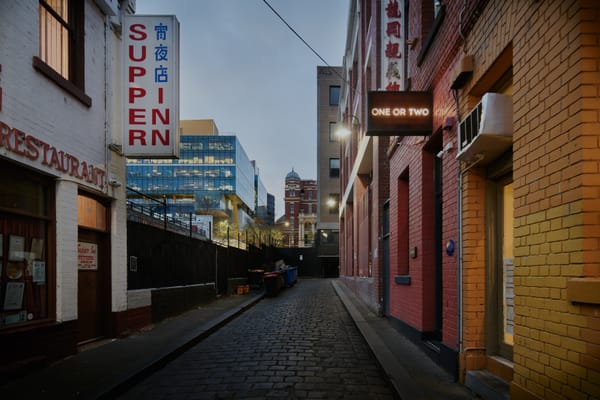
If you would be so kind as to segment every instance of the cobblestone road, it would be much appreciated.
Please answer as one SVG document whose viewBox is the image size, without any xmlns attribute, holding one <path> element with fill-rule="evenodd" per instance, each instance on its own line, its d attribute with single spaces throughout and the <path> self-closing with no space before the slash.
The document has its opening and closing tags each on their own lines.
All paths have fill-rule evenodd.
<svg viewBox="0 0 600 400">
<path fill-rule="evenodd" d="M 274 298 L 266 298 L 237 318 L 123 395 L 122 399 L 289 399 L 306 398 L 395 399 L 393 390 L 379 369 L 367 345 L 332 288 L 329 280 L 307 279 L 284 291 Z"/>
</svg>

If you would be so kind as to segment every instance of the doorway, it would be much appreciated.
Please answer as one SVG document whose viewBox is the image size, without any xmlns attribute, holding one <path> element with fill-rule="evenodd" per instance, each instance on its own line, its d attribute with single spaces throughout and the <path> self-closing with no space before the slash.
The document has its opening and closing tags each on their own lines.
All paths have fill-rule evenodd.
<svg viewBox="0 0 600 400">
<path fill-rule="evenodd" d="M 509 360 L 513 359 L 514 329 L 514 285 L 513 222 L 514 198 L 512 177 L 507 177 L 499 180 L 490 182 L 490 191 L 488 191 L 488 205 L 487 210 L 489 239 L 488 248 L 488 266 L 487 270 L 488 282 L 487 289 L 489 294 L 487 304 L 487 316 L 488 346 L 490 355 L 497 355 Z"/>
<path fill-rule="evenodd" d="M 108 213 L 109 207 L 101 201 L 81 194 L 78 197 L 78 225 L 79 223 L 77 248 L 78 254 L 78 334 L 77 339 L 78 343 L 85 343 L 106 336 L 109 331 L 110 303 L 110 234 L 108 230 Z"/>
</svg>

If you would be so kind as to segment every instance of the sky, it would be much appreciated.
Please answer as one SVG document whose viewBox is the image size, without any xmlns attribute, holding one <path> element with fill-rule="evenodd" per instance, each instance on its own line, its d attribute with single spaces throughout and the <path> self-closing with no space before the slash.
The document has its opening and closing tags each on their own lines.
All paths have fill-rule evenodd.
<svg viewBox="0 0 600 400">
<path fill-rule="evenodd" d="M 249 158 L 256 161 L 263 184 L 276 200 L 275 218 L 283 215 L 285 175 L 293 169 L 304 179 L 316 179 L 317 114 L 316 71 L 318 65 L 325 65 L 269 8 L 262 0 L 136 0 L 136 14 L 175 15 L 180 23 L 180 119 L 214 119 L 220 134 L 236 134 Z M 305 41 L 331 66 L 342 66 L 350 0 L 267 0 L 270 4 Z"/>
</svg>

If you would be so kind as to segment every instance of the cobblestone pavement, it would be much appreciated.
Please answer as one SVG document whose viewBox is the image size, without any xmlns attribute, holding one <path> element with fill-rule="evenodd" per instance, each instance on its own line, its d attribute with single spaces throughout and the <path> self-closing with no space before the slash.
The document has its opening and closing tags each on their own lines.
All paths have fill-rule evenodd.
<svg viewBox="0 0 600 400">
<path fill-rule="evenodd" d="M 121 396 L 122 399 L 295 399 L 302 398 L 395 399 L 395 392 L 380 370 L 367 345 L 334 291 L 329 280 L 305 279 L 273 298 L 267 298 Z"/>
</svg>

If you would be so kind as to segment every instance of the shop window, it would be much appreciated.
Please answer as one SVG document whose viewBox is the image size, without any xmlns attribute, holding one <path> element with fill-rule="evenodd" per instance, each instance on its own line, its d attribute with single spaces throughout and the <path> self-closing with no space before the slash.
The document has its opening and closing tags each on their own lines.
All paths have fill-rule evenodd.
<svg viewBox="0 0 600 400">
<path fill-rule="evenodd" d="M 91 98 L 85 94 L 84 79 L 84 2 L 72 0 L 39 0 L 39 57 L 34 57 L 33 65 L 38 70 L 65 90 L 69 92 L 87 106 L 91 106 Z"/>
<path fill-rule="evenodd" d="M 8 329 L 14 326 L 37 322 L 51 318 L 54 313 L 52 307 L 55 294 L 53 264 L 53 257 L 49 254 L 53 217 L 54 209 L 51 202 L 54 197 L 51 182 L 29 174 L 0 162 L 2 172 L 0 179 L 0 330 Z"/>
</svg>

